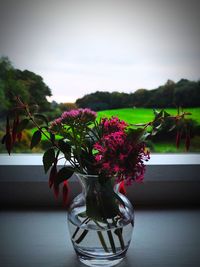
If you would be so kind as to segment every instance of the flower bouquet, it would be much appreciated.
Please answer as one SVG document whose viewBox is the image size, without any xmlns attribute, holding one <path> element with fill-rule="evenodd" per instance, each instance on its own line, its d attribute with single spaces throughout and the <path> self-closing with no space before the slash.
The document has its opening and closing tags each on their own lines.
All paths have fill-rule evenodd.
<svg viewBox="0 0 200 267">
<path fill-rule="evenodd" d="M 32 125 L 37 128 L 32 137 L 31 141 L 30 148 L 37 146 L 40 142 L 43 135 L 49 142 L 49 147 L 44 153 L 43 158 L 43 162 L 45 173 L 49 172 L 49 187 L 53 189 L 55 197 L 58 197 L 60 188 L 62 184 L 63 202 L 67 205 L 68 199 L 69 184 L 68 181 L 75 173 L 83 187 L 82 193 L 73 200 L 69 208 L 68 215 L 68 220 L 72 243 L 79 258 L 82 262 L 88 265 L 102 265 L 111 266 L 116 264 L 124 258 L 130 242 L 134 223 L 133 207 L 125 195 L 125 190 L 124 185 L 130 185 L 135 182 L 142 182 L 144 177 L 145 169 L 145 162 L 149 160 L 150 153 L 145 141 L 151 136 L 154 135 L 167 124 L 170 130 L 177 128 L 176 146 L 179 146 L 182 131 L 185 131 L 185 141 L 186 149 L 189 148 L 190 141 L 189 130 L 185 122 L 185 116 L 189 113 L 181 112 L 174 116 L 171 115 L 164 110 L 159 111 L 155 111 L 155 118 L 151 121 L 147 123 L 134 125 L 125 122 L 116 117 L 98 119 L 96 113 L 89 109 L 77 109 L 65 112 L 58 118 L 53 121 L 49 122 L 43 114 L 32 113 L 29 106 L 23 103 L 20 98 L 17 98 L 18 105 L 11 114 L 7 117 L 6 132 L 2 141 L 5 145 L 9 155 L 15 143 L 20 141 L 23 130 Z M 65 162 L 64 167 L 58 168 L 58 162 L 64 158 Z"/>
</svg>

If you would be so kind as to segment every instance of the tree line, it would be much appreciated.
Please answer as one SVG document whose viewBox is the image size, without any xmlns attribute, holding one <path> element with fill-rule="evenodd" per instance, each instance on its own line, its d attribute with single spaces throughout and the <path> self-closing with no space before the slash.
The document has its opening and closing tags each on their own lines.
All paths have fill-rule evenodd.
<svg viewBox="0 0 200 267">
<path fill-rule="evenodd" d="M 81 98 L 77 99 L 75 103 L 57 103 L 54 101 L 48 102 L 47 97 L 52 95 L 49 87 L 44 82 L 42 77 L 28 70 L 21 70 L 14 68 L 8 57 L 1 57 L 0 62 L 0 117 L 5 116 L 6 112 L 14 106 L 16 102 L 15 100 L 15 96 L 20 96 L 24 101 L 30 105 L 38 105 L 40 109 L 40 112 L 45 112 L 48 117 L 51 118 L 58 116 L 63 111 L 78 107 L 85 108 L 90 108 L 97 111 L 101 110 L 134 107 L 162 108 L 175 107 L 179 106 L 184 107 L 200 107 L 200 80 L 196 81 L 192 81 L 185 79 L 181 79 L 180 81 L 176 82 L 169 80 L 163 85 L 151 90 L 143 89 L 139 89 L 132 93 L 99 91 L 86 95 Z"/>
<path fill-rule="evenodd" d="M 155 89 L 150 90 L 144 89 L 139 89 L 133 93 L 114 92 L 110 92 L 98 91 L 94 93 L 88 94 L 76 100 L 77 107 L 90 108 L 97 111 L 101 110 L 122 108 L 133 107 L 161 108 L 178 107 L 178 106 L 185 107 L 200 107 L 200 80 L 196 81 L 192 81 L 185 79 L 181 79 L 180 81 L 176 82 L 169 80 L 163 85 Z"/>
<path fill-rule="evenodd" d="M 49 87 L 45 84 L 42 77 L 30 71 L 26 70 L 23 71 L 18 69 L 15 69 L 7 57 L 2 57 L 0 60 L 0 104 L 1 102 L 0 109 L 0 115 L 2 116 L 16 104 L 15 96 L 20 96 L 24 102 L 28 103 L 31 105 L 35 105 L 37 104 L 42 112 L 49 111 L 51 106 L 50 102 L 48 102 L 46 97 L 51 95 L 51 91 Z"/>
</svg>

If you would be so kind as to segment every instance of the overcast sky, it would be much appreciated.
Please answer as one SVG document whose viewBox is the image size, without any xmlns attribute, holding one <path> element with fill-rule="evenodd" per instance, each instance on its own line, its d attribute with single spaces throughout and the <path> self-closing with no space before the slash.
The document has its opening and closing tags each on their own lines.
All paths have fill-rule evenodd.
<svg viewBox="0 0 200 267">
<path fill-rule="evenodd" d="M 154 88 L 164 83 L 169 79 L 176 81 L 182 78 L 196 80 L 200 79 L 200 21 L 199 17 L 200 5 L 199 0 L 115 0 L 87 0 L 33 0 L 0 0 L 0 56 L 8 56 L 16 68 L 30 70 L 42 76 L 46 84 L 52 89 L 53 99 L 59 102 L 67 102 L 74 101 L 85 94 L 99 90 L 132 92 L 139 88 Z"/>
</svg>

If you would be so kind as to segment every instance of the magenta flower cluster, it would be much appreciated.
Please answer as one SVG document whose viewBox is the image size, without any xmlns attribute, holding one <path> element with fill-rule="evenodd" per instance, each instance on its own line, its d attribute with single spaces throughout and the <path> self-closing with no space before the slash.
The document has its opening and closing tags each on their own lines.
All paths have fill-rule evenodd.
<svg viewBox="0 0 200 267">
<path fill-rule="evenodd" d="M 68 111 L 63 112 L 61 116 L 62 117 L 60 117 L 56 119 L 51 123 L 51 127 L 58 126 L 62 124 L 66 124 L 70 125 L 75 123 L 78 124 L 86 124 L 90 122 L 94 122 L 97 116 L 96 112 L 92 111 L 91 109 L 87 108 L 83 109 L 81 108 L 79 109 L 75 109 Z"/>
<path fill-rule="evenodd" d="M 146 161 L 150 158 L 149 153 L 145 146 L 144 142 L 136 142 L 133 137 L 129 136 L 126 130 L 128 125 L 123 121 L 122 121 L 117 118 L 106 119 L 106 118 L 102 120 L 102 126 L 104 130 L 104 133 L 102 137 L 99 141 L 95 143 L 94 147 L 97 152 L 95 156 L 96 165 L 100 173 L 104 173 L 105 175 L 110 177 L 115 176 L 117 182 L 125 180 L 127 185 L 130 185 L 133 181 L 140 182 L 144 179 L 145 168 L 144 161 Z"/>
<path fill-rule="evenodd" d="M 72 136 L 72 145 L 76 151 L 75 150 L 75 155 L 77 155 L 77 162 L 81 162 L 81 167 L 90 165 L 89 169 L 96 173 L 108 178 L 115 177 L 115 182 L 125 181 L 128 186 L 134 181 L 139 182 L 143 181 L 145 170 L 144 160 L 145 161 L 149 160 L 149 153 L 145 146 L 145 143 L 137 139 L 134 134 L 128 131 L 129 125 L 125 122 L 116 117 L 106 118 L 102 118 L 96 125 L 96 135 L 93 131 L 92 141 L 93 143 L 92 150 L 87 150 L 87 143 L 82 140 L 77 139 L 77 135 L 86 134 L 90 135 L 95 128 L 89 128 L 85 131 L 85 125 L 92 123 L 96 120 L 96 113 L 89 109 L 77 109 L 64 112 L 61 116 L 52 122 L 51 128 L 59 133 L 60 126 L 65 125 L 71 126 L 74 130 L 71 132 L 76 136 Z M 79 154 L 82 149 L 86 149 L 86 151 L 92 151 L 92 153 L 87 159 L 86 153 L 82 159 L 83 155 Z M 95 141 L 94 137 L 98 137 L 97 140 Z M 76 144 L 73 144 L 74 140 L 76 140 Z"/>
</svg>

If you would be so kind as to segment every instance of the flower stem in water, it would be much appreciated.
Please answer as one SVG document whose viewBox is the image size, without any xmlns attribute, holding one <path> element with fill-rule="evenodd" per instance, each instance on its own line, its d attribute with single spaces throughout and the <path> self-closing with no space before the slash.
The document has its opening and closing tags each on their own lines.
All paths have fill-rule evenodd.
<svg viewBox="0 0 200 267">
<path fill-rule="evenodd" d="M 104 251 L 108 253 L 109 251 L 106 244 L 102 233 L 100 232 L 102 231 L 97 231 L 98 236 L 102 246 L 104 250 Z"/>
</svg>

